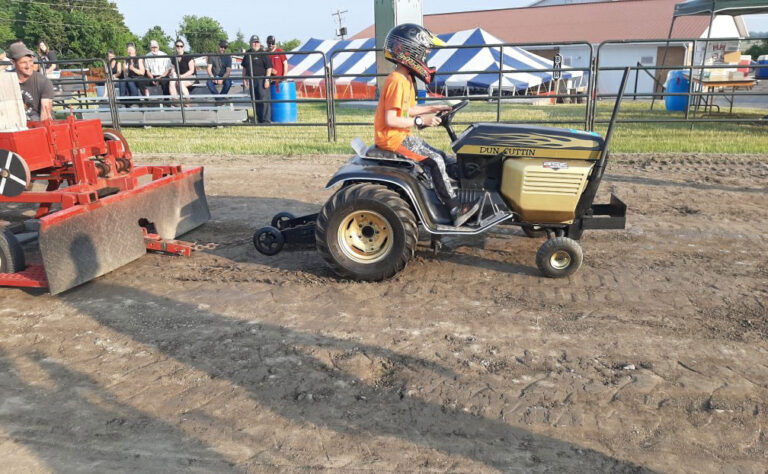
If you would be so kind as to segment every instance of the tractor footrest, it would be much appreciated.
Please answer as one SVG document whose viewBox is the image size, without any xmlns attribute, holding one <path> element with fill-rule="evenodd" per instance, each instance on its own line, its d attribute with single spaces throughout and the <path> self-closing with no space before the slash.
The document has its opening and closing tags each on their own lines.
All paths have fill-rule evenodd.
<svg viewBox="0 0 768 474">
<path fill-rule="evenodd" d="M 16 273 L 0 273 L 0 286 L 22 287 L 31 288 L 48 288 L 48 283 L 45 271 L 43 265 L 28 265 L 26 269 Z"/>
</svg>

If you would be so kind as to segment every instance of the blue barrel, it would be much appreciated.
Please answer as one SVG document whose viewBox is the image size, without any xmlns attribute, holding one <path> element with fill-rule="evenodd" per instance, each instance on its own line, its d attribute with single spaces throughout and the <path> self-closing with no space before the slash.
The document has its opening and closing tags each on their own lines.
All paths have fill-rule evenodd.
<svg viewBox="0 0 768 474">
<path fill-rule="evenodd" d="M 687 70 L 671 70 L 668 75 L 666 85 L 666 93 L 688 93 L 690 84 L 689 79 L 685 77 Z M 685 111 L 688 105 L 688 96 L 665 96 L 665 108 L 669 111 Z"/>
<path fill-rule="evenodd" d="M 417 104 L 420 105 L 424 105 L 426 101 L 423 99 L 427 97 L 427 90 L 424 90 L 421 89 L 417 90 Z"/>
<path fill-rule="evenodd" d="M 760 79 L 768 79 L 768 55 L 763 55 L 758 57 L 757 64 L 766 67 L 760 68 L 755 68 L 755 78 Z"/>
<path fill-rule="evenodd" d="M 277 84 L 273 82 L 271 84 L 271 100 L 289 100 L 292 102 L 280 102 L 271 104 L 271 121 L 274 123 L 293 123 L 297 122 L 297 111 L 295 82 L 291 81 L 282 81 Z"/>
</svg>

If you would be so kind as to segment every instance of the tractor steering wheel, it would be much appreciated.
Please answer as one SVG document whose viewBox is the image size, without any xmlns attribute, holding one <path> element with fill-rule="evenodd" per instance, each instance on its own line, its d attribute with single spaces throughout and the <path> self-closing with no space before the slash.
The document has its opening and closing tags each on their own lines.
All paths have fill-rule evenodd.
<svg viewBox="0 0 768 474">
<path fill-rule="evenodd" d="M 458 138 L 457 137 L 451 125 L 452 120 L 454 116 L 457 112 L 465 107 L 469 104 L 470 100 L 464 100 L 454 105 L 450 110 L 438 112 L 436 116 L 441 119 L 441 125 L 445 128 L 448 133 L 451 140 L 454 141 Z"/>
</svg>

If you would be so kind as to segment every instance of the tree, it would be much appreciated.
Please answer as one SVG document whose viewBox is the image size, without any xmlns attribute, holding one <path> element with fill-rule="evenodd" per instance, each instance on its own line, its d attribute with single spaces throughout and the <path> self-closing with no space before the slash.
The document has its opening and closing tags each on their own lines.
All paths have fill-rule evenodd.
<svg viewBox="0 0 768 474">
<path fill-rule="evenodd" d="M 5 46 L 17 39 L 24 41 L 30 49 L 35 49 L 39 40 L 45 40 L 50 48 L 58 52 L 61 58 L 103 58 L 107 49 L 113 49 L 119 54 L 124 53 L 125 44 L 130 41 L 136 42 L 136 36 L 126 27 L 123 16 L 119 12 L 115 3 L 108 0 L 90 0 L 86 3 L 80 0 L 32 1 L 0 0 L 0 11 L 4 20 L 0 18 L 0 46 Z"/>
<path fill-rule="evenodd" d="M 242 50 L 248 50 L 250 46 L 246 41 L 242 32 L 242 31 L 238 30 L 235 39 L 229 43 L 230 51 L 234 52 L 238 52 Z"/>
<path fill-rule="evenodd" d="M 759 58 L 757 57 L 764 55 L 768 55 L 768 40 L 764 40 L 758 44 L 753 44 L 750 48 L 746 50 L 745 54 L 750 55 L 755 62 Z"/>
<path fill-rule="evenodd" d="M 173 38 L 165 33 L 161 27 L 156 25 L 151 28 L 142 36 L 141 41 L 142 46 L 148 50 L 151 41 L 154 40 L 158 42 L 160 50 L 166 54 L 171 55 L 175 54 L 175 53 L 170 45 L 174 40 Z"/>
<path fill-rule="evenodd" d="M 298 39 L 293 39 L 283 42 L 278 42 L 278 46 L 285 51 L 291 51 L 301 45 L 301 41 Z"/>
<path fill-rule="evenodd" d="M 220 23 L 212 18 L 206 16 L 198 17 L 194 15 L 185 15 L 182 20 L 179 26 L 179 33 L 186 38 L 191 51 L 199 53 L 211 53 L 218 52 L 218 42 L 228 40 L 228 37 Z"/>
</svg>

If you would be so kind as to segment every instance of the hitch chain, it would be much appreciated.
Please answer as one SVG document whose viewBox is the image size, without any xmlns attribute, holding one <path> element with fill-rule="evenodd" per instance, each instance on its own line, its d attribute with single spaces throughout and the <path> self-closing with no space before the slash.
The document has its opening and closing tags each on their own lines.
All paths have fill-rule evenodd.
<svg viewBox="0 0 768 474">
<path fill-rule="evenodd" d="M 195 242 L 193 248 L 195 251 L 220 249 L 239 246 L 246 243 L 250 243 L 252 239 L 250 238 L 243 238 L 227 242 L 223 242 L 219 243 L 213 242 L 206 243 L 204 244 Z"/>
</svg>

